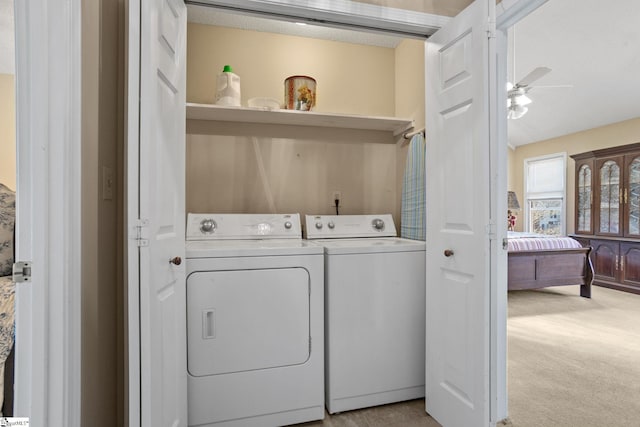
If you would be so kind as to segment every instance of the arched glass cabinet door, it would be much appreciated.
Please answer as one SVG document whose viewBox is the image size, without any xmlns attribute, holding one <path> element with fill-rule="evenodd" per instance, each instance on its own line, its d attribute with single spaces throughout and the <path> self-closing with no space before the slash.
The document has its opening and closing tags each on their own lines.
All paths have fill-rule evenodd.
<svg viewBox="0 0 640 427">
<path fill-rule="evenodd" d="M 577 199 L 576 210 L 576 233 L 590 234 L 593 232 L 592 211 L 593 194 L 592 179 L 592 169 L 591 164 L 586 163 L 579 166 L 576 175 L 576 195 Z"/>
<path fill-rule="evenodd" d="M 625 235 L 628 236 L 640 237 L 640 155 L 631 155 L 626 157 L 626 168 L 627 184 L 624 193 L 625 219 L 626 226 Z"/>
<path fill-rule="evenodd" d="M 621 168 L 619 162 L 612 160 L 606 160 L 599 164 L 598 172 L 599 176 L 599 202 L 597 206 L 598 212 L 598 230 L 599 234 L 612 235 L 621 235 L 621 212 L 620 208 L 621 204 Z"/>
</svg>

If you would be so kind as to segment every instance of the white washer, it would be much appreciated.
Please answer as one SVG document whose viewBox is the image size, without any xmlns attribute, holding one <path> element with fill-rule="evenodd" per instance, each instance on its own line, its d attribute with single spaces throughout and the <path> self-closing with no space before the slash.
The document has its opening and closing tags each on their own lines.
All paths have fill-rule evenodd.
<svg viewBox="0 0 640 427">
<path fill-rule="evenodd" d="M 324 419 L 323 268 L 323 249 L 301 239 L 300 215 L 216 214 L 189 214 L 187 222 L 186 267 L 188 374 L 188 421 L 190 426 L 278 426 Z"/>
<path fill-rule="evenodd" d="M 423 397 L 425 377 L 425 242 L 396 238 L 396 231 L 391 215 L 334 215 L 328 216 L 306 216 L 307 238 L 324 246 L 325 257 L 325 404 L 330 414 L 338 412 Z"/>
</svg>

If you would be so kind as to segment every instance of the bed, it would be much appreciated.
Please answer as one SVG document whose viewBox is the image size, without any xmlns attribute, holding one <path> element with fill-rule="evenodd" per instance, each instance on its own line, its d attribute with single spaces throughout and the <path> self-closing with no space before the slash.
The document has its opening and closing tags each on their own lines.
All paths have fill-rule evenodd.
<svg viewBox="0 0 640 427">
<path fill-rule="evenodd" d="M 14 351 L 14 333 L 15 329 L 14 316 L 14 302 L 15 286 L 12 280 L 12 268 L 14 257 L 15 193 L 0 182 L 0 409 L 0 416 L 11 416 L 13 407 L 13 373 Z"/>
<path fill-rule="evenodd" d="M 561 237 L 509 231 L 508 236 L 508 291 L 544 288 L 554 286 L 580 285 L 580 295 L 587 298 L 591 298 L 591 287 L 593 280 L 593 267 L 589 256 L 591 247 L 582 247 L 579 242 L 569 237 Z"/>
</svg>

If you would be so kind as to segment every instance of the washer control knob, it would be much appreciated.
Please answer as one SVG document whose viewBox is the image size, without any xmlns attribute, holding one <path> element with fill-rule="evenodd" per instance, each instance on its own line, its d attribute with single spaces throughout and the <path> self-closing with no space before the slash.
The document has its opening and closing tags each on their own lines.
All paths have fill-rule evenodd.
<svg viewBox="0 0 640 427">
<path fill-rule="evenodd" d="M 216 222 L 212 219 L 205 219 L 201 221 L 201 224 L 200 229 L 203 233 L 208 234 L 210 234 L 214 232 L 217 226 Z"/>
<path fill-rule="evenodd" d="M 290 229 L 292 228 L 292 223 L 290 221 L 286 221 L 284 224 L 285 229 L 289 230 Z"/>
<path fill-rule="evenodd" d="M 372 225 L 374 229 L 380 231 L 384 230 L 385 226 L 384 221 L 381 219 L 377 218 L 372 221 Z"/>
<path fill-rule="evenodd" d="M 329 229 L 334 229 L 335 227 L 335 225 L 333 221 L 330 221 L 328 224 Z"/>
<path fill-rule="evenodd" d="M 320 222 L 316 222 L 315 225 L 316 229 L 320 230 L 321 228 L 322 230 L 323 224 Z"/>
</svg>

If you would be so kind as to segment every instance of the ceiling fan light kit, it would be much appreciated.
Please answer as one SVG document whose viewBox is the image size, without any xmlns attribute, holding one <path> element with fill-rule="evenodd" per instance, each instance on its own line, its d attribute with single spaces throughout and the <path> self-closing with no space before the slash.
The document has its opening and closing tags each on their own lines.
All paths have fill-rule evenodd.
<svg viewBox="0 0 640 427">
<path fill-rule="evenodd" d="M 522 117 L 529 110 L 525 105 L 531 104 L 532 100 L 525 95 L 531 87 L 530 84 L 549 73 L 551 69 L 547 67 L 538 67 L 525 76 L 523 79 L 514 85 L 509 83 L 507 87 L 508 103 L 508 119 L 517 119 Z"/>
<path fill-rule="evenodd" d="M 516 88 L 509 91 L 507 104 L 508 110 L 508 119 L 517 119 L 522 117 L 529 109 L 525 106 L 531 103 L 533 101 L 525 95 L 526 91 L 524 88 Z"/>
<path fill-rule="evenodd" d="M 519 88 L 509 97 L 512 103 L 518 105 L 523 105 L 522 106 L 530 104 L 532 100 L 524 94 L 526 93 L 523 88 Z"/>
<path fill-rule="evenodd" d="M 522 117 L 528 110 L 528 108 L 524 106 L 515 104 L 512 104 L 509 108 L 507 119 L 518 119 Z"/>
</svg>

